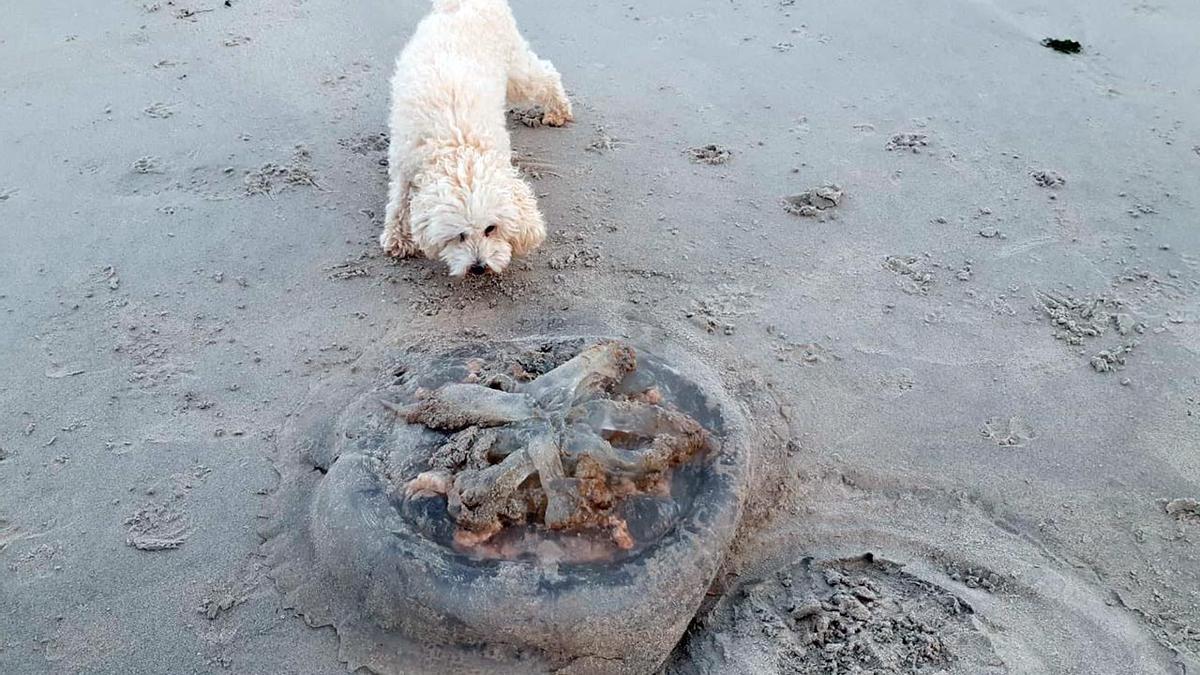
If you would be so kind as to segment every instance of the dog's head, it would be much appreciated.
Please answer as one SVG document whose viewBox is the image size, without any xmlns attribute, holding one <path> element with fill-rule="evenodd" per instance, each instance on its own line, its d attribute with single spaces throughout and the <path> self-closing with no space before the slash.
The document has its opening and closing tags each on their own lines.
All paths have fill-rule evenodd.
<svg viewBox="0 0 1200 675">
<path fill-rule="evenodd" d="M 539 246 L 544 238 L 544 225 L 532 189 L 519 175 L 506 154 L 463 151 L 433 164 L 414 183 L 410 206 L 411 227 L 415 242 L 427 257 L 444 261 L 451 276 L 504 272 L 514 256 L 523 254 Z"/>
</svg>

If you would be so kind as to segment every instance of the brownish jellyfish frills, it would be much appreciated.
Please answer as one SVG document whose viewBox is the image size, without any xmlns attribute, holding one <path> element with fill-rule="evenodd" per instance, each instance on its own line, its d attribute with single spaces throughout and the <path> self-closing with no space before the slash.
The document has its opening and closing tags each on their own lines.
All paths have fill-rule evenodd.
<svg viewBox="0 0 1200 675">
<path fill-rule="evenodd" d="M 420 401 L 406 416 L 407 423 L 418 423 L 437 430 L 456 431 L 471 426 L 492 427 L 528 419 L 533 416 L 531 397 L 522 394 L 508 393 L 473 384 L 446 384 L 434 391 L 419 393 Z"/>
<path fill-rule="evenodd" d="M 616 339 L 556 338 L 468 343 L 444 340 L 380 348 L 342 378 L 315 389 L 281 438 L 276 465 L 282 477 L 263 536 L 272 576 L 285 599 L 310 625 L 335 627 L 347 666 L 383 673 L 508 672 L 643 673 L 658 669 L 683 633 L 726 555 L 747 495 L 748 431 L 741 408 L 726 395 L 717 376 L 690 357 L 661 346 L 650 352 Z M 499 389 L 482 385 L 507 372 L 522 375 Z"/>
</svg>

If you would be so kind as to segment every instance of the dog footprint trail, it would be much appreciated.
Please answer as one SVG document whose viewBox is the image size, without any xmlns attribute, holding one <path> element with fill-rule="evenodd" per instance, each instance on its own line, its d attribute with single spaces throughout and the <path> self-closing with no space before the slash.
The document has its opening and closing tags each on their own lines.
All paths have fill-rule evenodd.
<svg viewBox="0 0 1200 675">
<path fill-rule="evenodd" d="M 132 172 L 139 175 L 162 174 L 165 172 L 160 159 L 154 156 L 144 156 L 134 161 L 131 167 Z"/>
<path fill-rule="evenodd" d="M 883 268 L 899 276 L 898 284 L 905 293 L 912 295 L 927 295 L 934 286 L 936 279 L 933 268 L 937 264 L 928 255 L 920 256 L 888 255 L 883 262 Z"/>
<path fill-rule="evenodd" d="M 908 152 L 914 154 L 922 154 L 930 144 L 929 136 L 925 133 L 915 132 L 900 132 L 892 135 L 883 147 L 887 152 Z"/>
<path fill-rule="evenodd" d="M 203 482 L 211 470 L 199 464 L 188 472 L 173 474 L 162 488 L 168 492 L 156 501 L 144 504 L 122 522 L 127 528 L 125 544 L 139 550 L 153 552 L 177 549 L 183 545 L 190 535 L 191 523 L 183 504 L 193 488 Z M 158 496 L 159 487 L 152 487 L 146 491 L 146 496 Z"/>
<path fill-rule="evenodd" d="M 775 324 L 768 324 L 765 329 L 767 334 L 771 339 L 771 348 L 778 362 L 790 362 L 805 366 L 814 366 L 831 361 L 839 361 L 843 358 L 828 345 L 818 341 L 804 341 L 793 339 L 788 333 L 784 332 Z M 833 337 L 826 335 L 825 342 L 831 342 Z"/>
<path fill-rule="evenodd" d="M 990 440 L 1000 447 L 1023 447 L 1037 437 L 1036 433 L 1024 418 L 1017 416 L 1010 417 L 993 417 L 986 419 L 981 428 L 981 435 L 985 438 Z"/>
<path fill-rule="evenodd" d="M 512 155 L 512 163 L 523 175 L 531 180 L 539 181 L 548 176 L 553 177 L 561 177 L 558 166 L 529 152 L 514 149 Z"/>
<path fill-rule="evenodd" d="M 20 545 L 24 542 L 30 541 L 35 542 L 53 531 L 49 529 L 41 531 L 30 531 L 0 517 L 0 555 L 7 555 L 8 559 L 4 569 L 13 574 L 29 574 L 39 578 L 45 578 L 63 570 L 63 543 L 57 540 L 41 543 L 33 543 L 23 550 Z"/>
<path fill-rule="evenodd" d="M 893 275 L 894 286 L 915 300 L 909 301 L 896 296 L 884 303 L 883 314 L 893 314 L 900 307 L 909 312 L 916 311 L 922 313 L 921 321 L 926 325 L 962 321 L 967 313 L 981 310 L 986 317 L 995 314 L 1015 315 L 1016 311 L 1009 304 L 1009 295 L 1020 289 L 1012 286 L 1007 292 L 990 299 L 981 298 L 979 289 L 974 286 L 976 262 L 973 258 L 959 258 L 959 263 L 939 259 L 928 251 L 917 255 L 894 254 L 885 256 L 880 267 Z"/>
<path fill-rule="evenodd" d="M 190 622 L 188 626 L 194 629 L 199 639 L 203 655 L 209 664 L 225 670 L 233 669 L 236 655 L 240 654 L 239 644 L 244 640 L 243 633 L 245 625 L 254 623 L 253 614 L 261 616 L 264 611 L 272 615 L 275 609 L 266 609 L 263 605 L 274 604 L 274 592 L 266 576 L 266 560 L 254 552 L 245 558 L 223 578 L 209 586 L 194 609 L 204 620 L 199 622 Z M 271 602 L 262 602 L 269 597 L 273 598 Z M 245 604 L 247 608 L 239 610 Z"/>
<path fill-rule="evenodd" d="M 684 314 L 695 326 L 710 334 L 733 335 L 738 331 L 738 320 L 745 316 L 757 316 L 763 296 L 754 290 L 729 284 L 722 284 L 711 294 L 694 300 Z"/>
<path fill-rule="evenodd" d="M 15 574 L 29 574 L 39 578 L 49 577 L 63 570 L 64 547 L 61 541 L 39 544 L 14 557 L 7 567 L 8 571 Z"/>
<path fill-rule="evenodd" d="M 608 132 L 607 128 L 601 125 L 595 125 L 593 139 L 585 146 L 585 150 L 589 152 L 603 155 L 621 148 L 627 143 L 624 140 L 613 136 Z"/>
<path fill-rule="evenodd" d="M 289 161 L 283 164 L 272 162 L 263 165 L 257 169 L 246 172 L 244 179 L 245 194 L 248 196 L 271 195 L 293 188 L 304 187 L 320 189 L 315 171 L 312 166 L 311 152 L 304 145 L 296 145 Z"/>
<path fill-rule="evenodd" d="M 693 147 L 686 150 L 685 153 L 693 163 L 697 164 L 713 166 L 722 165 L 727 163 L 733 159 L 733 152 L 729 149 L 723 146 L 715 144 L 708 144 L 708 145 Z"/>
<path fill-rule="evenodd" d="M 1086 360 L 1095 372 L 1108 373 L 1124 370 L 1144 340 L 1169 330 L 1172 324 L 1179 322 L 1177 311 L 1167 307 L 1187 299 L 1191 295 L 1172 279 L 1163 279 L 1146 270 L 1130 268 L 1115 278 L 1110 289 L 1099 293 L 1082 295 L 1050 290 L 1037 291 L 1035 295 L 1038 303 L 1035 307 L 1050 324 L 1053 337 L 1061 341 Z"/>
<path fill-rule="evenodd" d="M 143 109 L 144 114 L 149 117 L 155 119 L 167 119 L 173 117 L 175 113 L 173 106 L 162 102 L 156 102 Z"/>
<path fill-rule="evenodd" d="M 122 194 L 142 196 L 164 196 L 179 193 L 195 196 L 204 201 L 228 201 L 236 197 L 275 196 L 281 193 L 303 188 L 321 189 L 310 151 L 302 144 L 294 148 L 289 160 L 285 162 L 268 162 L 252 168 L 241 168 L 230 165 L 222 166 L 200 165 L 182 169 L 162 157 L 147 154 L 132 161 L 128 170 L 118 178 L 119 190 Z M 172 215 L 179 209 L 178 205 L 166 204 L 158 207 L 159 214 Z"/>
<path fill-rule="evenodd" d="M 266 561 L 261 555 L 253 554 L 242 561 L 227 578 L 213 585 L 204 595 L 196 610 L 210 622 L 216 622 L 237 607 L 251 599 L 266 578 Z"/>
<path fill-rule="evenodd" d="M 381 165 L 386 166 L 386 154 L 389 148 L 390 138 L 388 131 L 380 131 L 376 132 L 367 132 L 344 138 L 338 139 L 338 146 L 356 155 L 372 157 L 383 154 L 384 160 Z"/>
<path fill-rule="evenodd" d="M 835 183 L 828 183 L 794 195 L 783 198 L 783 209 L 789 214 L 806 217 L 813 217 L 823 220 L 827 214 L 833 216 L 833 211 L 840 203 L 844 195 L 844 189 Z"/>
<path fill-rule="evenodd" d="M 362 107 L 381 92 L 386 91 L 386 85 L 371 62 L 356 60 L 343 67 L 344 71 L 326 75 L 320 79 L 320 84 L 327 95 L 332 109 L 330 117 L 333 121 L 340 122 L 344 121 L 358 123 L 362 121 Z"/>
</svg>

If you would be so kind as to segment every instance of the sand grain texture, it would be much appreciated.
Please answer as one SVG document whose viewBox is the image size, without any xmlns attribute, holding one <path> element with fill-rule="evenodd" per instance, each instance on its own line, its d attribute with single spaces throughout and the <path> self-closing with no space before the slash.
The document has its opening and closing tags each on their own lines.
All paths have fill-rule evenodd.
<svg viewBox="0 0 1200 675">
<path fill-rule="evenodd" d="M 436 263 L 388 260 L 376 249 L 386 191 L 387 84 L 394 58 L 427 2 L 79 2 L 71 5 L 10 0 L 0 16 L 0 374 L 0 673 L 251 672 L 345 673 L 345 650 L 334 630 L 308 627 L 260 571 L 257 527 L 278 480 L 271 461 L 280 432 L 316 383 L 346 384 L 363 352 L 403 337 L 451 333 L 466 341 L 542 335 L 608 335 L 685 350 L 712 367 L 764 433 L 753 495 L 730 557 L 669 666 L 675 672 L 820 672 L 831 661 L 882 673 L 901 660 L 925 672 L 1193 672 L 1200 669 L 1200 533 L 1190 500 L 1200 495 L 1200 229 L 1196 228 L 1200 93 L 1200 4 L 1070 0 L 1064 3 L 772 2 L 512 3 L 525 35 L 561 71 L 579 120 L 564 129 L 539 127 L 536 111 L 513 120 L 513 146 L 535 182 L 550 234 L 543 248 L 501 277 L 450 281 Z M 779 198 L 830 182 L 847 191 L 828 220 L 794 218 Z M 850 587 L 814 575 L 796 609 L 783 605 L 783 573 L 796 581 L 803 565 L 852 571 Z M 501 387 L 533 380 L 557 359 L 533 354 L 509 371 L 478 374 Z M 926 644 L 916 651 L 884 639 L 894 602 L 915 615 L 902 629 Z M 734 151 L 731 162 L 696 165 L 686 149 L 713 143 Z M 1081 52 L 1064 54 L 1039 44 L 1046 36 L 1079 40 Z M 837 627 L 858 626 L 875 644 L 838 639 Z"/>
</svg>

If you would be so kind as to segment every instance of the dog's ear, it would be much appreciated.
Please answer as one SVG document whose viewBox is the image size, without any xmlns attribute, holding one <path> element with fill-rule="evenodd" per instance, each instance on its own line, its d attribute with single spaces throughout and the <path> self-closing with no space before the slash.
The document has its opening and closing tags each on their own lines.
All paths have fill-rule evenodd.
<svg viewBox="0 0 1200 675">
<path fill-rule="evenodd" d="M 542 244 L 546 236 L 543 216 L 538 208 L 535 196 L 531 187 L 518 176 L 514 176 L 512 192 L 513 196 L 513 202 L 517 210 L 517 217 L 515 222 L 511 224 L 506 238 L 512 247 L 514 255 L 524 255 L 534 250 Z"/>
</svg>

